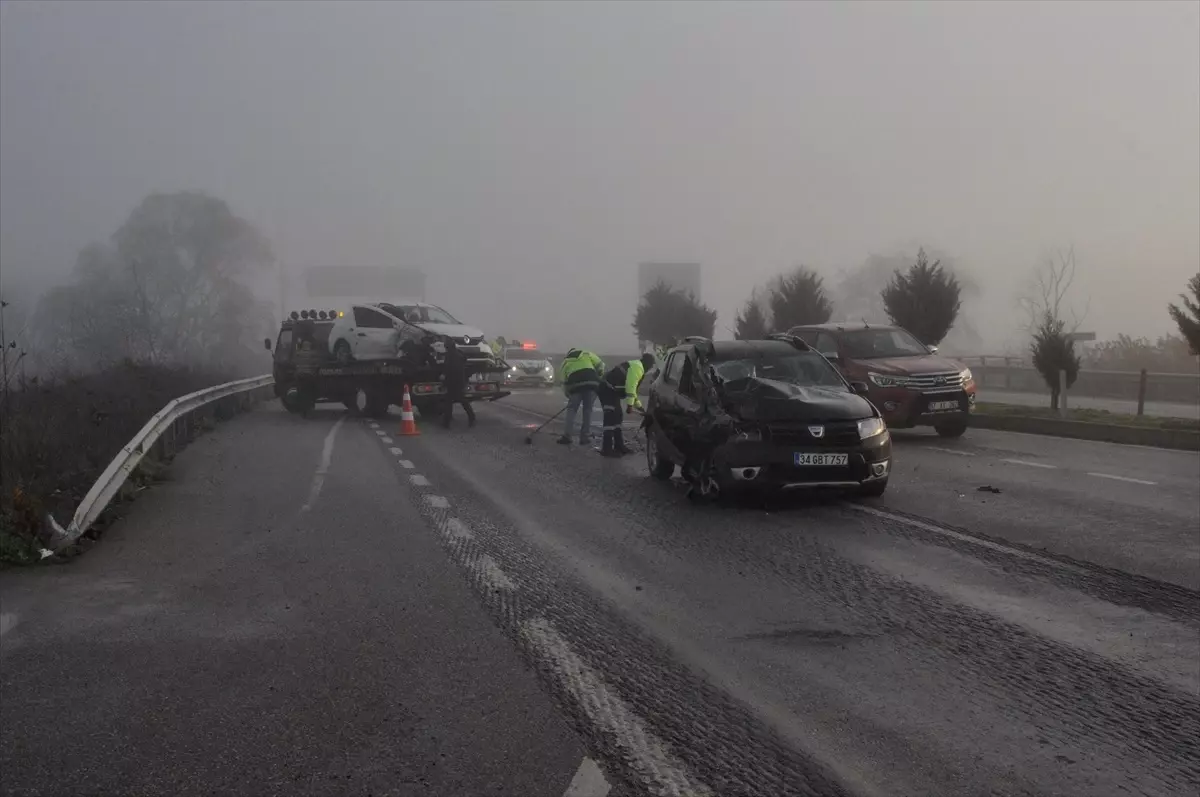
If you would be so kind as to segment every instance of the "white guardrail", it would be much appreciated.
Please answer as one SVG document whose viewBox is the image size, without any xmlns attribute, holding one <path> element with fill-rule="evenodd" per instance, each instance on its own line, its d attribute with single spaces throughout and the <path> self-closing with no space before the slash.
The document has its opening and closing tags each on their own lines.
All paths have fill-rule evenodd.
<svg viewBox="0 0 1200 797">
<path fill-rule="evenodd" d="M 107 507 L 142 460 L 166 431 L 173 428 L 176 422 L 193 412 L 220 399 L 273 385 L 274 380 L 272 374 L 234 381 L 208 388 L 174 399 L 152 417 L 111 462 L 81 501 L 68 527 L 64 529 L 51 515 L 47 514 L 46 523 L 51 533 L 50 547 L 41 551 L 42 558 L 50 556 L 76 541 L 96 520 Z"/>
</svg>

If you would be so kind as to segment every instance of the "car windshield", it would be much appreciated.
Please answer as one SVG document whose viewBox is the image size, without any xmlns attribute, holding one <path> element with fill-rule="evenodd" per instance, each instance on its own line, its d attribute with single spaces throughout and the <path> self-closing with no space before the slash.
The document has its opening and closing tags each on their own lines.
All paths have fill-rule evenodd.
<svg viewBox="0 0 1200 797">
<path fill-rule="evenodd" d="M 546 355 L 538 349 L 509 348 L 505 350 L 504 355 L 505 359 L 510 360 L 532 360 L 541 361 L 546 359 Z"/>
<path fill-rule="evenodd" d="M 893 357 L 924 356 L 929 353 L 926 347 L 910 334 L 902 329 L 888 328 L 858 330 L 841 333 L 841 347 L 847 356 L 854 359 L 888 358 Z"/>
<path fill-rule="evenodd" d="M 439 307 L 428 305 L 405 305 L 399 306 L 381 303 L 380 307 L 395 316 L 411 323 L 453 324 L 457 325 L 461 323 L 447 312 Z"/>
<path fill-rule="evenodd" d="M 419 308 L 422 312 L 423 316 L 423 320 L 429 323 L 446 324 L 460 324 L 460 322 L 443 309 L 435 306 L 426 305 Z"/>
<path fill-rule="evenodd" d="M 844 383 L 840 376 L 824 359 L 813 353 L 798 353 L 781 356 L 774 355 L 730 360 L 714 363 L 713 367 L 718 376 L 728 385 L 754 377 L 774 380 L 804 386 L 816 386 L 845 387 Z"/>
</svg>

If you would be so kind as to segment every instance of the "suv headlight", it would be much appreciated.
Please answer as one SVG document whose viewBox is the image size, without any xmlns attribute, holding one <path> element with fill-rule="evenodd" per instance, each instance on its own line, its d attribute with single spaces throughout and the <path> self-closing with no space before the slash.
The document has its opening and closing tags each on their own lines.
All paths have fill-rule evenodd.
<svg viewBox="0 0 1200 797">
<path fill-rule="evenodd" d="M 869 380 L 878 387 L 899 387 L 906 386 L 909 381 L 907 377 L 893 376 L 875 373 L 868 373 Z"/>
<path fill-rule="evenodd" d="M 960 373 L 960 378 L 964 384 L 968 382 L 973 381 L 973 374 L 969 368 L 964 368 Z"/>
<path fill-rule="evenodd" d="M 886 425 L 882 418 L 869 418 L 858 421 L 858 430 L 860 439 L 865 440 L 883 433 L 886 429 Z"/>
</svg>

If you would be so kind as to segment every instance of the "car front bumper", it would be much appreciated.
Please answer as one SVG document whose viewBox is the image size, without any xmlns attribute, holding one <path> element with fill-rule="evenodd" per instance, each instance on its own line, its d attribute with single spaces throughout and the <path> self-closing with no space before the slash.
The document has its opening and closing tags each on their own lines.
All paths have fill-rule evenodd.
<svg viewBox="0 0 1200 797">
<path fill-rule="evenodd" d="M 755 441 L 729 441 L 714 451 L 714 462 L 719 474 L 729 487 L 742 488 L 793 489 L 827 487 L 851 487 L 888 478 L 890 473 L 892 453 L 890 434 L 886 431 L 854 446 L 797 446 Z M 829 454 L 846 454 L 848 463 L 843 466 L 812 466 L 795 464 L 796 453 Z"/>
<path fill-rule="evenodd" d="M 871 388 L 868 397 L 883 416 L 889 428 L 908 428 L 922 426 L 932 426 L 950 422 L 967 422 L 974 409 L 976 394 L 974 383 L 970 383 L 959 389 L 924 392 L 907 388 Z M 954 402 L 954 408 L 944 408 L 935 405 Z"/>
</svg>

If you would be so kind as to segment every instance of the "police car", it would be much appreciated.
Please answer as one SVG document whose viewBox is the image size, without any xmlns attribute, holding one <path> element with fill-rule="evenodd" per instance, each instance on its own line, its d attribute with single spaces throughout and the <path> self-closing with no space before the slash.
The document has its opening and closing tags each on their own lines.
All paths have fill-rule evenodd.
<svg viewBox="0 0 1200 797">
<path fill-rule="evenodd" d="M 530 386 L 541 387 L 552 386 L 555 381 L 555 370 L 550 358 L 537 349 L 537 344 L 531 341 L 519 342 L 514 341 L 502 350 L 501 357 L 509 366 L 503 377 L 505 386 Z"/>
</svg>

